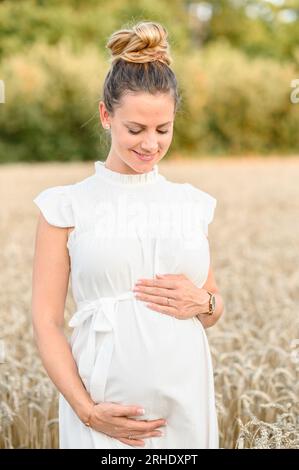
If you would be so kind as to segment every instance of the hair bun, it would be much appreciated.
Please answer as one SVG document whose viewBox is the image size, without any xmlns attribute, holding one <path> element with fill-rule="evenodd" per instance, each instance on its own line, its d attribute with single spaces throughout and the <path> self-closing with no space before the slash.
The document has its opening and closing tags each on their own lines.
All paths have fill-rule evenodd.
<svg viewBox="0 0 299 470">
<path fill-rule="evenodd" d="M 161 61 L 167 65 L 171 64 L 172 60 L 169 54 L 169 45 L 167 39 L 168 33 L 164 26 L 158 23 L 149 21 L 140 21 L 130 29 L 122 29 L 115 32 L 111 35 L 107 43 L 106 48 L 110 49 L 111 57 L 110 61 L 114 62 L 119 59 L 122 59 L 129 62 L 142 63 L 151 62 L 157 60 Z"/>
</svg>

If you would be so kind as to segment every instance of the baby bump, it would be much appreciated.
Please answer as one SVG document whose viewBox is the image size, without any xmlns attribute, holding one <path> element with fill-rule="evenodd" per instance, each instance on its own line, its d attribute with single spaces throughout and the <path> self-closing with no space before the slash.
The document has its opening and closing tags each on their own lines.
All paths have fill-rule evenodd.
<svg viewBox="0 0 299 470">
<path fill-rule="evenodd" d="M 106 380 L 104 395 L 105 401 L 129 405 L 134 404 L 142 406 L 147 410 L 147 419 L 156 419 L 168 414 L 169 408 L 173 409 L 193 399 L 196 388 L 200 386 L 201 376 L 205 374 L 206 346 L 203 336 L 204 332 L 201 325 L 197 319 L 179 320 L 174 317 L 151 310 L 138 300 L 132 310 L 132 304 L 123 305 L 119 310 L 114 329 L 114 345 Z"/>
</svg>

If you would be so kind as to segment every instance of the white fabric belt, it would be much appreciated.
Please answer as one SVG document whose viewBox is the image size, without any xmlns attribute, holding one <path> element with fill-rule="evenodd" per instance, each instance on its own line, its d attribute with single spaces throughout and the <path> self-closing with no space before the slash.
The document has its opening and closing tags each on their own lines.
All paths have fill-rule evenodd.
<svg viewBox="0 0 299 470">
<path fill-rule="evenodd" d="M 136 299 L 132 291 L 128 291 L 114 297 L 101 297 L 94 300 L 86 300 L 77 302 L 77 309 L 68 324 L 71 327 L 76 328 L 81 327 L 86 320 L 91 317 L 91 321 L 86 343 L 84 344 L 77 362 L 78 370 L 81 378 L 92 398 L 97 402 L 104 401 L 105 397 L 104 395 L 107 378 L 114 347 L 114 333 L 115 317 L 120 300 Z M 97 332 L 103 333 L 100 350 L 97 352 Z"/>
</svg>

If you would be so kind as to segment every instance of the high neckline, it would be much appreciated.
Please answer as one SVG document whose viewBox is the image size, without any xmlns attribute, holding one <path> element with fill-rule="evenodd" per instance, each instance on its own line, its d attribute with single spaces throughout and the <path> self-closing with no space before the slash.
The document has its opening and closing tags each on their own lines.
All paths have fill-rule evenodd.
<svg viewBox="0 0 299 470">
<path fill-rule="evenodd" d="M 126 174 L 120 173 L 110 169 L 105 166 L 106 161 L 94 161 L 95 170 L 96 174 L 102 178 L 111 182 L 115 184 L 133 186 L 138 185 L 142 185 L 156 182 L 164 178 L 159 172 L 158 166 L 156 163 L 153 167 L 149 172 L 138 174 Z"/>
</svg>

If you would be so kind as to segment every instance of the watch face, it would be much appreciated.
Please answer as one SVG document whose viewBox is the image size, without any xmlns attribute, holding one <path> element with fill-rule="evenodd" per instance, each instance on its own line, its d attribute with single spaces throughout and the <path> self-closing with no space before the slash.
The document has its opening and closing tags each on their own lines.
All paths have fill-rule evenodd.
<svg viewBox="0 0 299 470">
<path fill-rule="evenodd" d="M 211 298 L 212 308 L 214 312 L 216 305 L 216 298 L 214 293 Z"/>
</svg>

